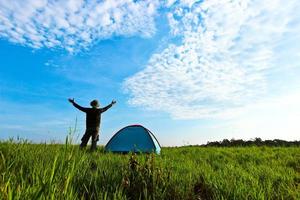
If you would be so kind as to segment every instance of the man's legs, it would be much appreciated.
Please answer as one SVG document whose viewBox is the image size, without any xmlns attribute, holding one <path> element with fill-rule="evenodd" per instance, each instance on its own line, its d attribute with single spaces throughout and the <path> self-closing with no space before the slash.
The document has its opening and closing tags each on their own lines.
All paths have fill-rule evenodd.
<svg viewBox="0 0 300 200">
<path fill-rule="evenodd" d="M 92 135 L 92 141 L 91 150 L 96 150 L 97 142 L 99 139 L 99 129 L 98 129 L 94 130 L 94 131 Z"/>
<path fill-rule="evenodd" d="M 90 131 L 86 130 L 85 133 L 81 139 L 82 143 L 81 141 L 80 148 L 82 148 L 86 147 L 88 142 L 91 135 Z"/>
</svg>

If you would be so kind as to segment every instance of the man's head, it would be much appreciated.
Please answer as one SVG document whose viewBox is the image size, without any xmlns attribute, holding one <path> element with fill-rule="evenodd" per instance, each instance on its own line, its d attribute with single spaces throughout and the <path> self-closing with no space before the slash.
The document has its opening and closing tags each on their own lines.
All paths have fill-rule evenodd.
<svg viewBox="0 0 300 200">
<path fill-rule="evenodd" d="M 94 100 L 90 102 L 90 105 L 94 108 L 98 108 L 100 106 L 98 101 L 96 100 Z"/>
</svg>

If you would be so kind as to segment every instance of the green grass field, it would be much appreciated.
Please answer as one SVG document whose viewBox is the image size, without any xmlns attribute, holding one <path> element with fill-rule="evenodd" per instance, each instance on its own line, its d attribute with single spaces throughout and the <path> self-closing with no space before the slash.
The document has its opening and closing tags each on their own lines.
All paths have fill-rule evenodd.
<svg viewBox="0 0 300 200">
<path fill-rule="evenodd" d="M 66 145 L 52 144 L 32 144 L 24 142 L 1 141 L 0 146 L 0 199 L 139 199 L 264 199 L 300 199 L 300 148 L 286 148 L 256 147 L 234 148 L 195 147 L 163 148 L 161 155 L 122 155 L 103 152 L 103 148 L 99 148 L 96 152 L 80 151 L 78 145 L 64 144 Z"/>
</svg>

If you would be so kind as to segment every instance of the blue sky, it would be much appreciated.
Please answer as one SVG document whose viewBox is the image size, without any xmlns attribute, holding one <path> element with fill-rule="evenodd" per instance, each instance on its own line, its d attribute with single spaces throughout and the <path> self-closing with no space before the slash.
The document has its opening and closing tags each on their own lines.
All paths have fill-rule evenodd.
<svg viewBox="0 0 300 200">
<path fill-rule="evenodd" d="M 142 124 L 153 131 L 163 146 L 207 143 L 207 141 L 236 138 L 249 139 L 253 138 L 299 140 L 300 126 L 298 122 L 300 118 L 300 25 L 299 2 L 295 0 L 287 2 L 281 0 L 205 1 L 133 1 L 129 0 L 115 1 L 52 1 L 42 0 L 10 1 L 0 0 L 0 140 L 19 136 L 36 142 L 45 141 L 64 141 L 69 129 L 77 122 L 76 136 L 80 138 L 84 130 L 85 116 L 70 105 L 66 98 L 73 97 L 80 105 L 87 106 L 92 99 L 98 99 L 103 107 L 116 98 L 117 104 L 104 114 L 101 127 L 100 144 L 105 144 L 116 131 L 129 124 Z"/>
</svg>

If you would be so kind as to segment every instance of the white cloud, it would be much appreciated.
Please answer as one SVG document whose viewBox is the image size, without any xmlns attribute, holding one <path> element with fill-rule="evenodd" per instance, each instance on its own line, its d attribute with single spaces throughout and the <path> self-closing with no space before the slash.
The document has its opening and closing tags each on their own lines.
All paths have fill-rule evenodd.
<svg viewBox="0 0 300 200">
<path fill-rule="evenodd" d="M 231 138 L 250 138 L 261 137 L 264 139 L 272 139 L 276 138 L 290 140 L 299 140 L 300 125 L 298 121 L 300 117 L 300 107 L 299 103 L 300 99 L 300 91 L 295 91 L 282 97 L 278 97 L 270 99 L 263 99 L 259 102 L 257 104 L 249 105 L 243 108 L 242 114 L 237 118 L 217 127 L 215 131 L 220 133 L 221 132 L 231 136 Z"/>
<path fill-rule="evenodd" d="M 130 104 L 144 107 L 151 110 L 165 111 L 175 118 L 186 119 L 222 116 L 230 115 L 240 108 L 264 96 L 267 92 L 269 83 L 265 75 L 273 68 L 278 67 L 275 62 L 280 58 L 277 50 L 278 46 L 283 46 L 286 37 L 294 37 L 294 42 L 300 32 L 300 28 L 294 25 L 300 22 L 298 11 L 300 7 L 299 1 L 293 0 L 287 2 L 279 0 L 250 0 L 230 1 L 209 0 L 205 1 L 184 1 L 173 4 L 173 0 L 166 4 L 170 10 L 168 17 L 172 35 L 181 37 L 182 41 L 180 45 L 171 44 L 161 52 L 153 55 L 145 69 L 128 78 L 124 84 L 125 90 L 131 94 Z"/>
<path fill-rule="evenodd" d="M 77 51 L 83 48 L 87 48 L 95 41 L 109 38 L 113 36 L 127 36 L 138 35 L 144 37 L 151 37 L 155 32 L 155 27 L 154 18 L 158 4 L 158 2 L 150 0 L 142 1 L 125 0 L 103 1 L 100 2 L 95 0 L 90 1 L 76 0 L 62 0 L 58 1 L 46 0 L 26 0 L 18 1 L 0 0 L 0 37 L 7 39 L 12 42 L 36 48 L 46 47 L 50 48 L 57 47 L 64 48 L 70 52 Z"/>
</svg>

